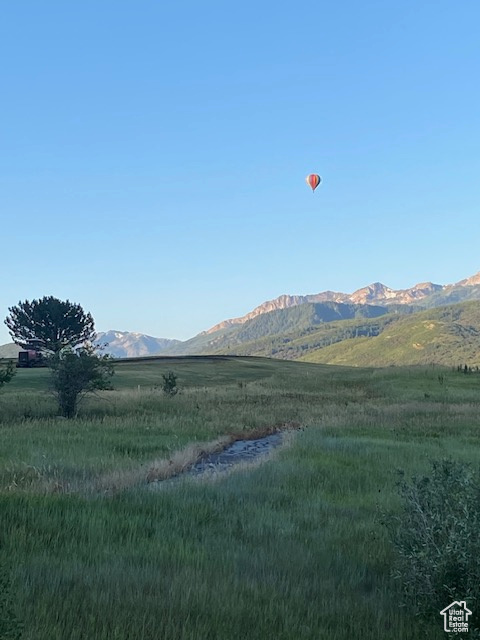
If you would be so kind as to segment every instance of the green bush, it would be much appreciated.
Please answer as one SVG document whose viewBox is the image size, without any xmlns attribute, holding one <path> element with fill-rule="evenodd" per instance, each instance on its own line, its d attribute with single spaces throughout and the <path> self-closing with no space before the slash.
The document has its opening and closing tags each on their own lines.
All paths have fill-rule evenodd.
<svg viewBox="0 0 480 640">
<path fill-rule="evenodd" d="M 410 607 L 421 618 L 428 619 L 438 615 L 441 610 L 455 600 L 466 600 L 468 607 L 477 614 L 480 603 L 480 474 L 467 464 L 450 460 L 432 463 L 431 476 L 415 477 L 408 483 L 402 474 L 398 485 L 403 501 L 403 508 L 400 514 L 386 523 L 391 535 L 396 554 L 395 576 L 401 583 L 404 605 Z M 475 620 L 471 620 L 470 630 L 475 624 Z"/>
<path fill-rule="evenodd" d="M 163 380 L 162 389 L 165 394 L 171 397 L 175 395 L 178 391 L 177 382 L 177 378 L 173 371 L 169 371 L 162 376 Z"/>
<path fill-rule="evenodd" d="M 97 390 L 112 389 L 110 379 L 114 372 L 112 362 L 108 355 L 98 356 L 93 347 L 86 346 L 75 351 L 67 348 L 48 359 L 52 375 L 52 386 L 58 401 L 59 409 L 63 417 L 70 418 L 75 417 L 79 400 L 87 394 Z"/>
<path fill-rule="evenodd" d="M 5 384 L 11 381 L 14 376 L 16 372 L 13 364 L 10 360 L 4 368 L 0 370 L 0 388 Z"/>
</svg>

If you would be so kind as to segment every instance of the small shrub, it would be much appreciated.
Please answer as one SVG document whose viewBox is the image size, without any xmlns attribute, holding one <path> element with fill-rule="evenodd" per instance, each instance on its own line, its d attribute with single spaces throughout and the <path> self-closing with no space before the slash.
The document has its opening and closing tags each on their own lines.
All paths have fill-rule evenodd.
<svg viewBox="0 0 480 640">
<path fill-rule="evenodd" d="M 444 460 L 433 463 L 430 477 L 415 477 L 408 483 L 402 475 L 398 487 L 404 502 L 400 515 L 386 522 L 391 535 L 396 555 L 395 577 L 400 581 L 405 605 L 411 607 L 418 616 L 427 619 L 438 616 L 440 611 L 454 600 L 466 600 L 469 608 L 477 612 L 480 600 L 480 474 L 472 469 L 470 465 L 452 460 Z"/>
<path fill-rule="evenodd" d="M 171 397 L 177 394 L 178 390 L 177 383 L 177 378 L 173 371 L 169 371 L 162 376 L 163 380 L 162 389 L 165 394 Z"/>
<path fill-rule="evenodd" d="M 78 403 L 86 394 L 97 390 L 112 389 L 110 379 L 114 372 L 111 360 L 108 355 L 101 356 L 97 355 L 92 347 L 87 346 L 77 350 L 66 349 L 50 358 L 49 363 L 52 375 L 52 386 L 57 398 L 60 412 L 63 417 L 72 418 L 76 414 Z"/>
<path fill-rule="evenodd" d="M 0 372 L 0 388 L 5 384 L 11 381 L 14 376 L 16 372 L 15 368 L 12 361 L 8 361 L 5 367 Z"/>
</svg>

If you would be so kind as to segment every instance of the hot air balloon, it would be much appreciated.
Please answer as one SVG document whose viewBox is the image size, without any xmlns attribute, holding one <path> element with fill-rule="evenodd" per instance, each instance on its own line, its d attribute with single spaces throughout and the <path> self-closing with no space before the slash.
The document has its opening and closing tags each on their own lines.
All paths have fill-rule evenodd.
<svg viewBox="0 0 480 640">
<path fill-rule="evenodd" d="M 321 182 L 321 178 L 319 175 L 315 174 L 311 174 L 306 177 L 306 181 L 307 183 L 311 188 L 313 192 L 314 192 Z"/>
</svg>

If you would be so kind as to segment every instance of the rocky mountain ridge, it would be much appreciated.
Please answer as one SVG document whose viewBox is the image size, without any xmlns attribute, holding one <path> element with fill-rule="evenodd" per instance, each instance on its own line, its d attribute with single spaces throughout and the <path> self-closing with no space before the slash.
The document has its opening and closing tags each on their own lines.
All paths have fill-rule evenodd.
<svg viewBox="0 0 480 640">
<path fill-rule="evenodd" d="M 376 282 L 359 289 L 350 294 L 328 290 L 317 294 L 299 295 L 292 295 L 284 294 L 274 299 L 265 302 L 243 316 L 222 321 L 203 333 L 208 334 L 244 323 L 259 315 L 275 310 L 287 308 L 301 304 L 308 303 L 336 302 L 348 304 L 370 304 L 377 305 L 406 304 L 418 304 L 435 294 L 449 294 L 459 288 L 480 285 L 480 271 L 476 274 L 454 284 L 444 285 L 427 282 L 419 283 L 410 288 L 397 290 L 392 289 L 380 282 Z"/>
</svg>

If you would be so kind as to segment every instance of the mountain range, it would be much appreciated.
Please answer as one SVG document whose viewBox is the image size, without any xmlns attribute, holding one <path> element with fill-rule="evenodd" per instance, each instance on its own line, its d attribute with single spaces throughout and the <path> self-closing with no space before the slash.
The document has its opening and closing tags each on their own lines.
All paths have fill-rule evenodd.
<svg viewBox="0 0 480 640">
<path fill-rule="evenodd" d="M 184 342 L 165 349 L 164 355 L 212 354 L 259 355 L 291 359 L 308 359 L 315 351 L 315 361 L 322 361 L 321 353 L 329 356 L 329 362 L 336 359 L 335 351 L 342 342 L 344 348 L 357 346 L 344 341 L 362 339 L 370 344 L 369 349 L 378 348 L 381 343 L 370 340 L 380 335 L 387 326 L 391 328 L 402 318 L 404 323 L 415 322 L 413 316 L 431 309 L 475 301 L 480 301 L 480 273 L 450 285 L 443 285 L 426 282 L 420 283 L 408 289 L 394 290 L 377 281 L 350 294 L 328 291 L 305 296 L 284 295 L 264 303 L 242 317 L 226 320 Z M 374 354 L 364 347 L 363 363 L 375 362 Z M 407 356 L 413 362 L 418 362 L 420 349 L 416 349 Z M 443 353 L 441 361 L 445 363 L 456 356 L 452 353 Z M 390 356 L 384 355 L 389 364 L 395 364 L 395 356 L 392 351 Z M 352 357 L 347 364 L 356 364 L 356 360 Z M 346 365 L 347 356 L 343 354 L 343 361 Z M 478 357 L 474 352 L 469 359 Z M 421 356 L 427 358 L 428 350 Z M 321 351 L 328 346 L 330 351 Z M 382 348 L 388 351 L 386 344 Z M 409 321 L 405 316 L 412 316 Z"/>
<path fill-rule="evenodd" d="M 225 320 L 185 341 L 157 338 L 139 333 L 112 330 L 97 334 L 97 344 L 108 344 L 103 351 L 119 358 L 155 355 L 192 355 L 209 354 L 256 355 L 342 364 L 360 364 L 369 365 L 432 362 L 448 364 L 462 360 L 480 364 L 480 353 L 476 346 L 476 336 L 480 328 L 480 300 L 480 272 L 455 284 L 445 285 L 423 282 L 407 289 L 394 290 L 379 282 L 373 283 L 350 294 L 328 291 L 307 295 L 284 295 L 263 303 L 243 316 Z M 16 345 L 4 345 L 0 350 L 0 356 L 10 357 Z M 435 327 L 429 329 L 425 334 L 425 326 Z"/>
<path fill-rule="evenodd" d="M 244 323 L 257 316 L 272 311 L 308 303 L 337 302 L 355 304 L 375 304 L 379 305 L 404 304 L 409 304 L 425 306 L 438 306 L 442 303 L 447 304 L 480 296 L 480 272 L 455 284 L 443 285 L 427 282 L 419 283 L 408 289 L 394 290 L 379 282 L 373 283 L 357 290 L 350 294 L 335 292 L 328 290 L 317 294 L 303 295 L 282 295 L 274 299 L 263 303 L 242 317 L 224 320 L 204 333 L 214 333 L 221 329 Z M 479 286 L 479 290 L 471 290 L 470 287 L 476 287 Z"/>
<path fill-rule="evenodd" d="M 168 347 L 173 347 L 182 341 L 163 338 L 157 338 L 140 333 L 123 331 L 109 330 L 110 331 L 97 333 L 96 345 L 105 345 L 104 352 L 118 358 L 137 357 L 153 355 L 160 353 Z"/>
</svg>

